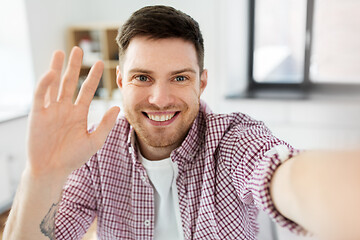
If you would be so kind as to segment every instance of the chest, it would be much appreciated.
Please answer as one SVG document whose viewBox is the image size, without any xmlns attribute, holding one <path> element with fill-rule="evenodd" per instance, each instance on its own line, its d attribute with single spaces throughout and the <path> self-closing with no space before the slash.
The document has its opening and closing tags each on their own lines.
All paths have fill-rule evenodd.
<svg viewBox="0 0 360 240">
<path fill-rule="evenodd" d="M 253 204 L 246 205 L 241 202 L 232 183 L 231 176 L 225 164 L 217 158 L 208 159 L 200 156 L 192 162 L 176 166 L 178 173 L 176 173 L 176 182 L 182 226 L 185 239 L 210 239 L 229 239 L 255 239 L 257 228 L 256 218 L 257 210 Z M 154 189 L 145 170 L 133 164 L 122 166 L 117 173 L 111 177 L 103 177 L 98 202 L 98 230 L 103 239 L 138 239 L 141 235 L 141 239 L 153 239 L 155 223 L 155 216 Z"/>
</svg>

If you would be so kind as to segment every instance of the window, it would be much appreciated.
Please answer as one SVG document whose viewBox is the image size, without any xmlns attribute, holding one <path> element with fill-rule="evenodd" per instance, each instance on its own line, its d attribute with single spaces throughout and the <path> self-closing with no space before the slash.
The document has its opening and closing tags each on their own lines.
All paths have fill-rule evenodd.
<svg viewBox="0 0 360 240">
<path fill-rule="evenodd" d="M 250 21 L 249 86 L 250 90 L 264 88 L 306 89 L 321 85 L 344 86 L 353 86 L 360 87 L 360 18 L 357 14 L 360 10 L 360 0 L 249 0 L 250 12 Z"/>
<path fill-rule="evenodd" d="M 319 83 L 341 83 L 350 84 L 348 83 L 360 84 L 360 19 L 359 15 L 360 7 L 360 0 L 316 0 L 313 21 L 313 36 L 311 56 L 310 75 L 311 81 Z"/>
<path fill-rule="evenodd" d="M 24 0 L 14 0 L 10 1 L 1 1 L 0 6 L 0 74 L 1 78 L 0 83 L 0 121 L 7 120 L 27 113 L 29 109 L 33 93 L 34 78 L 30 50 L 30 44 L 24 4 Z"/>
</svg>

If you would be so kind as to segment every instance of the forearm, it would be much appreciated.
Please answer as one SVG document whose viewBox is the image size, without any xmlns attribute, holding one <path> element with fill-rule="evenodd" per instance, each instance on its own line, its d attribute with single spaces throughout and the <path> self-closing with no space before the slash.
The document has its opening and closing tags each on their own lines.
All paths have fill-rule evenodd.
<svg viewBox="0 0 360 240">
<path fill-rule="evenodd" d="M 100 60 L 94 64 L 81 88 L 74 104 L 73 98 L 82 62 L 82 50 L 75 46 L 71 52 L 68 64 L 63 77 L 61 76 L 64 59 L 64 53 L 60 51 L 55 52 L 51 61 L 49 70 L 42 78 L 36 87 L 32 109 L 29 115 L 27 153 L 28 160 L 26 169 L 23 174 L 4 233 L 4 239 L 53 239 L 55 214 L 60 200 L 63 186 L 69 174 L 83 165 L 104 143 L 110 131 L 115 124 L 120 109 L 116 106 L 108 110 L 95 131 L 89 133 L 87 129 L 87 118 L 89 107 L 102 75 L 104 65 Z"/>
<path fill-rule="evenodd" d="M 57 210 L 58 204 L 61 198 L 62 188 L 66 180 L 66 176 L 34 176 L 27 168 L 23 174 L 9 217 L 4 230 L 4 239 L 12 240 L 13 239 L 54 239 L 54 230 L 55 214 Z"/>
<path fill-rule="evenodd" d="M 320 152 L 309 152 L 303 153 L 285 163 L 276 171 L 271 184 L 271 190 L 273 201 L 280 212 L 290 219 L 298 223 L 311 232 L 329 239 L 360 239 L 360 152 Z"/>
</svg>

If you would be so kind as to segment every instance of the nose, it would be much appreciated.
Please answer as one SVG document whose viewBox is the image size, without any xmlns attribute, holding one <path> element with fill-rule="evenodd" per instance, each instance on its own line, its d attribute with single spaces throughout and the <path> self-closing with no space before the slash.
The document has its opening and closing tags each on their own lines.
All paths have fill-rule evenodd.
<svg viewBox="0 0 360 240">
<path fill-rule="evenodd" d="M 171 86 L 167 83 L 162 82 L 158 82 L 151 87 L 151 92 L 148 100 L 150 104 L 155 105 L 161 109 L 163 109 L 173 104 L 174 102 L 174 97 L 172 93 Z"/>
</svg>

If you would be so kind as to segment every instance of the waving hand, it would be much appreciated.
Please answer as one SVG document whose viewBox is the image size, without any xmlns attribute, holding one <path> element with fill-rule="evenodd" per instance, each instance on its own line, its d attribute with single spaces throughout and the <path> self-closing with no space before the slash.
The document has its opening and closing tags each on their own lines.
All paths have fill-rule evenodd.
<svg viewBox="0 0 360 240">
<path fill-rule="evenodd" d="M 33 174 L 47 175 L 49 174 L 58 173 L 67 175 L 83 164 L 101 147 L 114 124 L 119 111 L 119 107 L 113 107 L 107 111 L 97 129 L 92 133 L 88 133 L 87 128 L 87 119 L 89 107 L 102 74 L 104 66 L 102 62 L 96 62 L 91 69 L 89 74 L 81 88 L 74 104 L 73 97 L 76 87 L 80 71 L 82 59 L 82 52 L 80 48 L 74 47 L 69 58 L 69 62 L 63 77 L 61 77 L 61 73 L 64 59 L 64 54 L 60 51 L 54 53 L 50 66 L 50 70 L 45 74 L 39 83 L 35 93 L 33 107 L 30 115 L 30 119 L 28 137 L 28 148 L 29 166 Z"/>
</svg>

